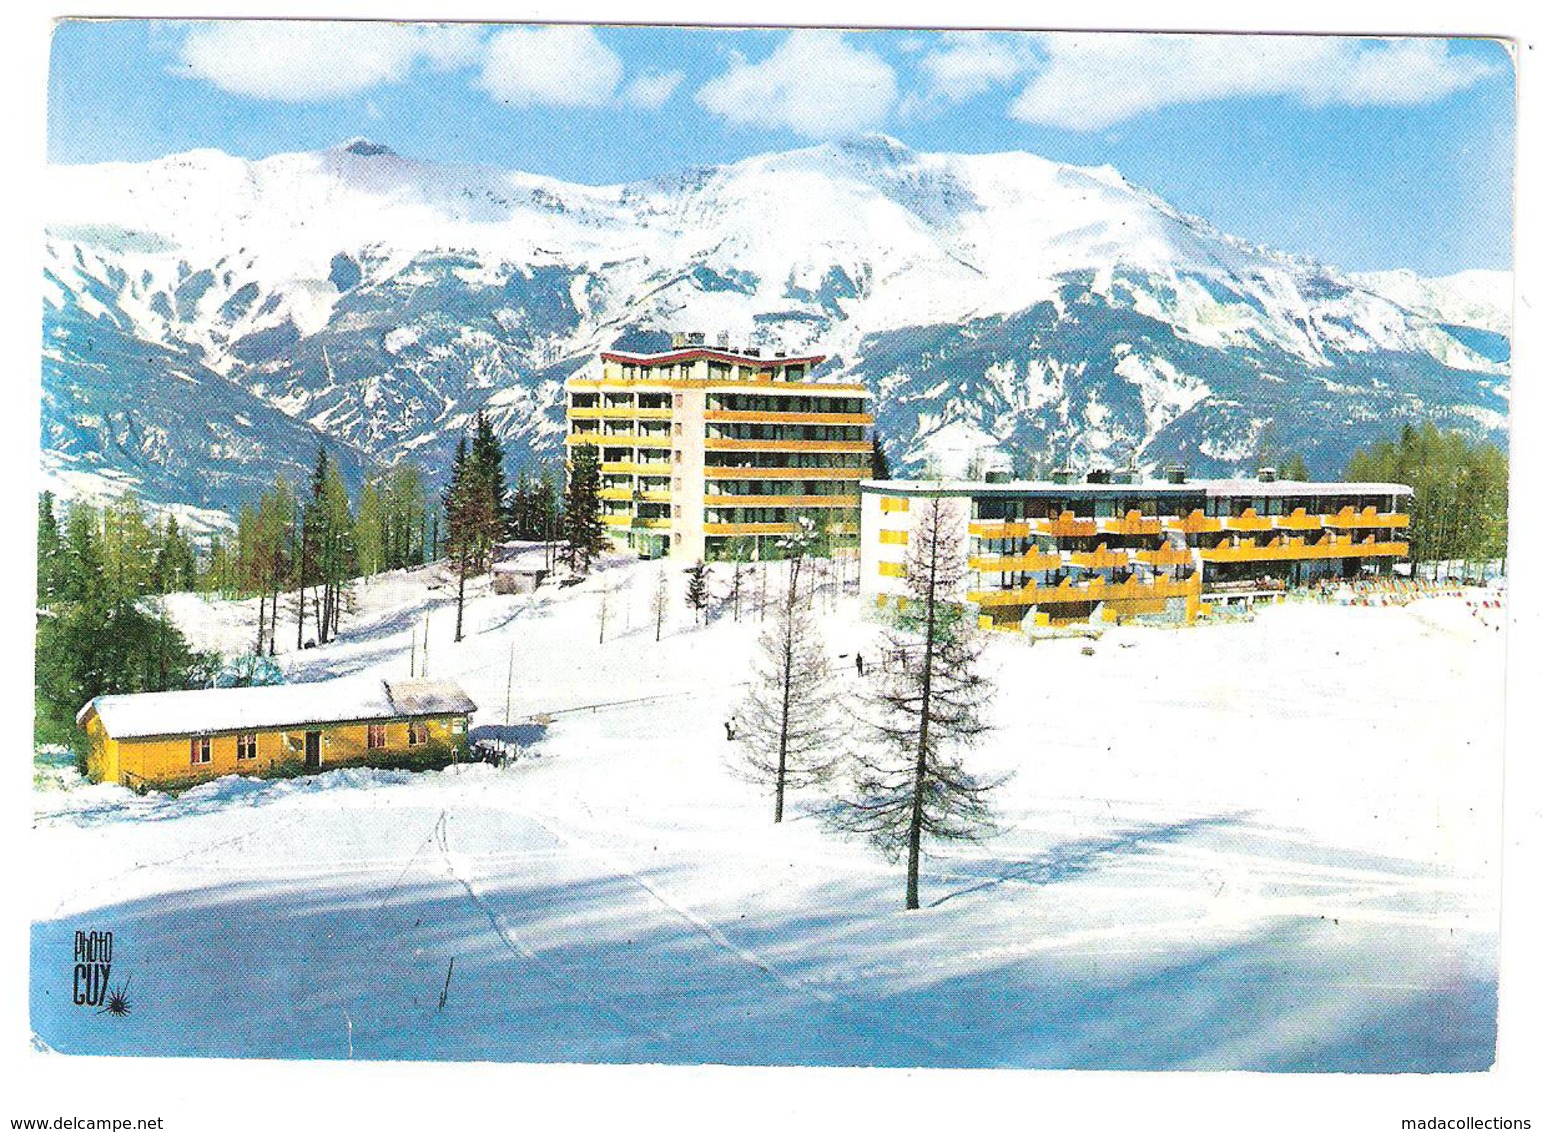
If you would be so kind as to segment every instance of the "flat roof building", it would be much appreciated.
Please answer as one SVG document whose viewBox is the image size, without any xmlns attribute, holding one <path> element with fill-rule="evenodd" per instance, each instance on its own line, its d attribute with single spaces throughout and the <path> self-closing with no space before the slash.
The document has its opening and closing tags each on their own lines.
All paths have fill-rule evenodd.
<svg viewBox="0 0 1542 1132">
<path fill-rule="evenodd" d="M 1407 556 L 1409 486 L 1387 483 L 1281 481 L 1265 468 L 1256 479 L 1189 480 L 1176 468 L 1165 480 L 1143 480 L 1132 473 L 1090 473 L 1084 483 L 1058 472 L 1052 481 L 864 481 L 862 490 L 861 588 L 881 606 L 905 596 L 906 555 L 914 510 L 926 501 L 938 500 L 966 563 L 967 586 L 953 598 L 977 605 L 990 624 L 1001 626 L 1160 614 L 1194 619 L 1203 600 L 1239 593 L 1269 594 L 1324 578 L 1344 578 L 1383 569 Z"/>
<path fill-rule="evenodd" d="M 862 384 L 809 381 L 810 371 L 825 359 L 820 355 L 787 356 L 754 349 L 704 346 L 701 335 L 676 336 L 678 348 L 657 353 L 602 352 L 600 378 L 570 378 L 567 383 L 567 445 L 594 444 L 600 448 L 602 516 L 612 538 L 650 557 L 671 554 L 691 560 L 725 558 L 738 547 L 762 557 L 774 555 L 776 541 L 797 530 L 799 517 L 807 517 L 837 540 L 855 547 L 859 506 L 858 483 L 871 472 L 870 396 Z"/>
</svg>

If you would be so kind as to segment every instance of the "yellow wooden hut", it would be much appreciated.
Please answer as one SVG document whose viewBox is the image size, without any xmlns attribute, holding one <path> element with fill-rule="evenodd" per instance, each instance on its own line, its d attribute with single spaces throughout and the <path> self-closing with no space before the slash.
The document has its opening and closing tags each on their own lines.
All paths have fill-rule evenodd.
<svg viewBox="0 0 1542 1132">
<path fill-rule="evenodd" d="M 75 720 L 89 737 L 88 774 L 93 781 L 117 782 L 130 787 L 180 788 L 228 774 L 273 776 L 314 772 L 341 766 L 418 767 L 441 765 L 466 752 L 469 716 L 477 706 L 454 681 L 424 678 L 393 680 L 351 677 L 302 684 L 101 696 L 84 705 Z"/>
</svg>

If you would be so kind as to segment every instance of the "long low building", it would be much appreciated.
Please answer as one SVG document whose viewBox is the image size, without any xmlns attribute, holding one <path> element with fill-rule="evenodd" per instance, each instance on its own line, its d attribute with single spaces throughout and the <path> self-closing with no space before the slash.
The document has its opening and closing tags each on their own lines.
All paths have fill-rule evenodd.
<svg viewBox="0 0 1542 1132">
<path fill-rule="evenodd" d="M 936 499 L 961 556 L 965 581 L 953 598 L 979 606 L 984 624 L 1003 627 L 1154 614 L 1177 615 L 1192 621 L 1206 600 L 1242 593 L 1272 593 L 1325 578 L 1347 578 L 1387 569 L 1408 555 L 1409 486 L 1387 483 L 1282 481 L 1266 469 L 1255 479 L 1190 480 L 1176 471 L 1163 481 L 1141 481 L 1131 474 L 1094 473 L 1080 483 L 1061 473 L 1052 481 L 864 481 L 862 487 L 861 587 L 879 605 L 902 601 L 913 518 L 921 504 Z"/>
<path fill-rule="evenodd" d="M 429 766 L 448 761 L 466 749 L 469 716 L 477 706 L 454 681 L 424 678 L 394 680 L 349 678 L 302 684 L 99 696 L 85 705 L 75 719 L 89 741 L 87 774 L 94 781 L 116 782 L 131 787 L 180 788 L 224 775 L 278 775 L 314 772 L 346 765 Z"/>
</svg>

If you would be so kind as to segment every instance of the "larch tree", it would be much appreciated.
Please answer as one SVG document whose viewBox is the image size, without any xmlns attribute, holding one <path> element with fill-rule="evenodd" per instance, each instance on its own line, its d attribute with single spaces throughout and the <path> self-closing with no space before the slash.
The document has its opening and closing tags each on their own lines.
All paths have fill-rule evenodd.
<svg viewBox="0 0 1542 1132">
<path fill-rule="evenodd" d="M 911 628 L 889 633 L 886 663 L 856 709 L 867 735 L 849 753 L 845 782 L 824 816 L 838 829 L 866 837 L 891 859 L 906 861 L 905 909 L 919 908 L 921 854 L 927 841 L 976 841 L 996 830 L 988 795 L 1001 781 L 982 779 L 965 768 L 958 751 L 975 743 L 988 727 L 984 718 L 994 687 L 980 671 L 980 639 L 970 614 L 957 600 L 965 575 L 964 526 L 955 512 L 956 500 L 929 500 L 914 510 L 906 562 L 907 618 Z"/>
<path fill-rule="evenodd" d="M 655 631 L 655 643 L 661 640 L 662 627 L 669 605 L 669 591 L 667 574 L 661 570 L 657 576 L 655 586 L 650 598 L 650 612 L 653 619 Z"/>
<path fill-rule="evenodd" d="M 837 763 L 836 731 L 831 709 L 831 677 L 825 646 L 813 619 L 811 592 L 799 591 L 797 571 L 791 571 L 786 590 L 758 642 L 750 690 L 737 711 L 739 743 L 733 754 L 736 771 L 771 790 L 774 798 L 774 823 L 783 821 L 786 792 L 827 781 Z"/>
</svg>

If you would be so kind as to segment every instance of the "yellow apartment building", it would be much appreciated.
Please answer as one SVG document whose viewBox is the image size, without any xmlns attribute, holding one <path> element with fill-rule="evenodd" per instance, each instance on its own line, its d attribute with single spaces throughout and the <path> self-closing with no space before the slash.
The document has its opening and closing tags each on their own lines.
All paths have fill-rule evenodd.
<svg viewBox="0 0 1542 1132">
<path fill-rule="evenodd" d="M 423 678 L 397 680 L 346 678 L 305 684 L 99 696 L 85 705 L 75 719 L 89 741 L 87 768 L 91 781 L 119 783 L 134 788 L 181 788 L 229 774 L 269 776 L 317 772 L 342 766 L 411 767 L 441 765 L 466 751 L 469 716 L 477 707 L 453 681 Z"/>
<path fill-rule="evenodd" d="M 978 605 L 983 625 L 1005 627 L 1159 614 L 1193 621 L 1203 604 L 1277 596 L 1289 587 L 1383 571 L 1408 556 L 1409 486 L 1389 483 L 1315 483 L 1281 480 L 1268 468 L 1252 479 L 1190 480 L 1176 468 L 1163 481 L 1142 481 L 1136 473 L 1091 472 L 1083 483 L 1060 471 L 1051 481 L 868 481 L 863 483 L 860 587 L 879 606 L 903 600 L 912 515 L 923 502 L 936 499 L 966 561 L 966 587 L 952 598 Z"/>
<path fill-rule="evenodd" d="M 856 547 L 860 482 L 870 474 L 872 454 L 870 396 L 863 386 L 810 380 L 810 372 L 825 359 L 820 355 L 792 356 L 749 348 L 707 347 L 699 334 L 675 335 L 675 348 L 656 354 L 602 352 L 599 378 L 570 378 L 567 383 L 567 445 L 593 444 L 600 448 L 602 515 L 612 539 L 652 558 L 666 554 L 710 561 L 741 552 L 748 557 L 775 557 L 777 541 L 798 529 L 799 517 L 808 517 L 838 545 Z"/>
</svg>

